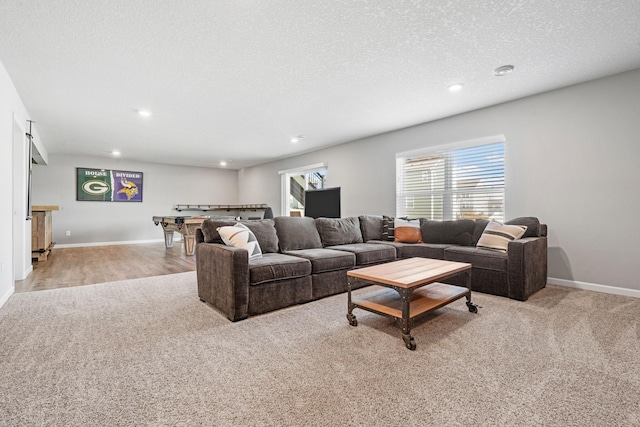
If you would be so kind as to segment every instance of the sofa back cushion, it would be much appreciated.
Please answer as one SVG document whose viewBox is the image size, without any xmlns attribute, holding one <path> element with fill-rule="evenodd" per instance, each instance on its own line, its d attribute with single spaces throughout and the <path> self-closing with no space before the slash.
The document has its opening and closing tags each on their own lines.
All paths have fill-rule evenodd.
<svg viewBox="0 0 640 427">
<path fill-rule="evenodd" d="M 476 219 L 475 222 L 475 226 L 473 234 L 473 239 L 472 246 L 475 246 L 481 237 L 484 230 L 490 221 L 487 219 Z"/>
<path fill-rule="evenodd" d="M 475 221 L 470 219 L 439 221 L 435 221 L 424 219 L 421 222 L 421 227 L 422 239 L 424 243 L 447 244 L 456 244 L 466 246 L 471 246 L 474 242 Z"/>
<path fill-rule="evenodd" d="M 280 251 L 286 251 L 306 249 L 323 248 L 319 233 L 316 228 L 314 219 L 307 217 L 295 217 L 279 216 L 274 218 L 274 222 L 279 244 Z"/>
<path fill-rule="evenodd" d="M 201 230 L 203 234 L 204 239 L 204 243 L 224 243 L 220 235 L 217 230 L 219 227 L 230 226 L 235 225 L 238 221 L 231 219 L 205 219 L 201 226 Z"/>
<path fill-rule="evenodd" d="M 363 239 L 360 227 L 360 223 L 358 217 L 350 217 L 346 218 L 335 219 L 331 218 L 318 218 L 314 221 L 324 247 L 329 246 L 357 243 L 362 243 Z"/>
<path fill-rule="evenodd" d="M 364 242 L 371 240 L 382 240 L 383 224 L 383 217 L 375 215 L 364 215 L 359 217 L 361 234 Z"/>
<path fill-rule="evenodd" d="M 529 237 L 536 237 L 540 235 L 539 233 L 540 223 L 537 217 L 518 217 L 505 222 L 504 225 L 518 225 L 527 227 L 526 231 L 522 238 Z"/>
<path fill-rule="evenodd" d="M 278 253 L 278 238 L 273 219 L 262 219 L 260 220 L 253 220 L 239 221 L 243 224 L 254 234 L 262 250 L 262 253 Z"/>
<path fill-rule="evenodd" d="M 232 219 L 217 219 L 207 219 L 203 221 L 201 228 L 205 243 L 225 243 L 216 229 L 226 226 L 232 226 L 238 223 L 244 224 L 254 234 L 263 253 L 271 253 L 278 252 L 278 239 L 273 219 L 251 220 L 243 220 L 239 221 Z"/>
</svg>

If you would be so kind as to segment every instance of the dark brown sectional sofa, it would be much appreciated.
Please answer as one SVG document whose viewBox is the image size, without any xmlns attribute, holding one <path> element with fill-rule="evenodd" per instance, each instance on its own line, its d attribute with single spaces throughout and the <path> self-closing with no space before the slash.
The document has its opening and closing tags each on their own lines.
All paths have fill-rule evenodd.
<svg viewBox="0 0 640 427">
<path fill-rule="evenodd" d="M 346 272 L 353 269 L 410 257 L 424 257 L 472 263 L 471 290 L 523 300 L 546 285 L 547 271 L 547 249 L 546 226 L 533 217 L 518 218 L 506 223 L 528 226 L 523 237 L 510 242 L 506 253 L 475 247 L 488 221 L 484 220 L 431 221 L 421 220 L 420 229 L 424 243 L 402 243 L 391 241 L 385 227 L 391 219 L 382 216 L 366 215 L 339 219 L 295 217 L 278 217 L 270 219 L 240 221 L 254 233 L 262 251 L 262 257 L 249 260 L 247 250 L 225 245 L 217 231 L 219 227 L 233 225 L 238 221 L 220 220 L 205 220 L 196 235 L 196 257 L 199 299 L 210 304 L 233 321 L 347 291 Z M 462 276 L 453 276 L 447 283 L 464 285 Z"/>
</svg>

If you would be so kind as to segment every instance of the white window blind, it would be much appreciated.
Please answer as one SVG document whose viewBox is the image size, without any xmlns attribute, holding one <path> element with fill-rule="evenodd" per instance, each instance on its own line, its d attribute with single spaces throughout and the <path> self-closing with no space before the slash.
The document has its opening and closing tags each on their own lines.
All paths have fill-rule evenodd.
<svg viewBox="0 0 640 427">
<path fill-rule="evenodd" d="M 469 219 L 483 218 L 504 221 L 504 190 L 505 186 L 504 157 L 505 142 L 501 142 L 450 149 L 441 149 L 409 156 L 399 155 L 397 159 L 396 216 L 416 218 L 422 217 L 434 220 Z"/>
</svg>

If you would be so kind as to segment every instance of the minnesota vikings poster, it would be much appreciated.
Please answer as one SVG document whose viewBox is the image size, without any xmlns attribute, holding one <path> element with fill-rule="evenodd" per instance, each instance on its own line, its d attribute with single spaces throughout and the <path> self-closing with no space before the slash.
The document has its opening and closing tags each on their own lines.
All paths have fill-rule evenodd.
<svg viewBox="0 0 640 427">
<path fill-rule="evenodd" d="M 77 201 L 102 201 L 125 202 L 142 202 L 143 178 L 143 173 L 139 172 L 83 168 L 77 168 Z"/>
</svg>

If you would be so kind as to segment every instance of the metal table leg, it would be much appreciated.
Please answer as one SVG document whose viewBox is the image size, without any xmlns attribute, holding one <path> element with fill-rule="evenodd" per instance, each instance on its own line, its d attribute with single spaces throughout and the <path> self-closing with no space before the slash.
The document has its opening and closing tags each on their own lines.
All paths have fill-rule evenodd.
<svg viewBox="0 0 640 427">
<path fill-rule="evenodd" d="M 470 312 L 475 313 L 477 313 L 478 309 L 477 305 L 471 302 L 471 270 L 467 270 L 466 272 L 465 270 L 466 282 L 466 286 L 468 290 L 468 292 L 466 295 L 466 304 Z"/>
<path fill-rule="evenodd" d="M 346 316 L 348 320 L 350 325 L 355 327 L 358 323 L 357 322 L 356 316 L 352 313 L 355 306 L 352 302 L 352 286 L 357 279 L 348 276 L 347 279 L 348 302 L 348 312 Z"/>
<path fill-rule="evenodd" d="M 402 337 L 406 347 L 411 350 L 415 350 L 416 346 L 414 338 L 410 334 L 412 321 L 410 315 L 411 289 L 403 288 L 393 288 L 400 294 L 402 303 Z"/>
</svg>

